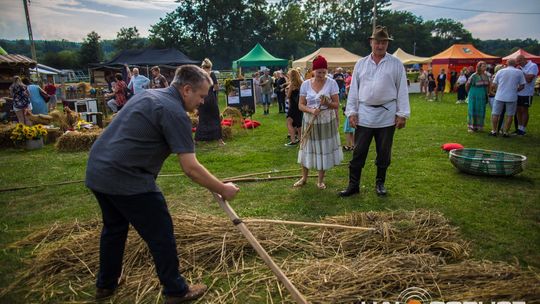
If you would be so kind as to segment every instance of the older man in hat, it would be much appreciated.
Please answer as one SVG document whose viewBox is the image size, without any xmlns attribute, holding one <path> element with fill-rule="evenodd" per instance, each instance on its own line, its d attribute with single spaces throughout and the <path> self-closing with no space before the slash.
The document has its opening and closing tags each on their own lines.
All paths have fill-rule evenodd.
<svg viewBox="0 0 540 304">
<path fill-rule="evenodd" d="M 387 191 L 385 187 L 386 173 L 390 164 L 393 139 L 395 129 L 405 127 L 406 120 L 410 114 L 410 109 L 407 84 L 406 72 L 401 61 L 387 52 L 388 45 L 391 40 L 385 27 L 377 26 L 369 39 L 372 50 L 371 54 L 361 59 L 356 63 L 353 74 L 345 113 L 349 120 L 350 126 L 355 128 L 355 148 L 349 166 L 349 183 L 347 188 L 338 194 L 342 197 L 347 197 L 359 193 L 359 188 L 361 173 L 364 166 L 372 139 L 375 138 L 377 156 L 375 162 L 377 170 L 375 190 L 378 195 L 386 195 Z"/>
</svg>

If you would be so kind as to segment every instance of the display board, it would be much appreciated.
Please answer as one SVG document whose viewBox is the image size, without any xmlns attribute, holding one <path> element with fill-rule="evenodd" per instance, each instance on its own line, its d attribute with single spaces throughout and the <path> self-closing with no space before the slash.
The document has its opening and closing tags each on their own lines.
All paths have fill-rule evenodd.
<svg viewBox="0 0 540 304">
<path fill-rule="evenodd" d="M 238 108 L 242 110 L 247 108 L 252 114 L 255 113 L 255 103 L 254 94 L 253 79 L 246 79 L 244 80 L 232 80 L 232 87 L 231 91 L 227 95 L 227 105 L 229 106 Z"/>
</svg>

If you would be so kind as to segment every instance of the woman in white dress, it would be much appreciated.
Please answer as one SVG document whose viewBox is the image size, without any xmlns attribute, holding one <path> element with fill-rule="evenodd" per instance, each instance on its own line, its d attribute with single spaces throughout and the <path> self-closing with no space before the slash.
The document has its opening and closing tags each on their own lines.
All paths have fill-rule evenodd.
<svg viewBox="0 0 540 304">
<path fill-rule="evenodd" d="M 324 57 L 318 56 L 313 62 L 313 67 L 314 77 L 303 82 L 300 90 L 299 109 L 304 112 L 302 124 L 302 130 L 303 134 L 298 155 L 298 161 L 302 166 L 302 178 L 293 185 L 295 187 L 300 187 L 306 184 L 310 168 L 318 170 L 318 178 L 317 187 L 322 190 L 326 188 L 324 181 L 325 171 L 336 165 L 340 164 L 343 159 L 343 154 L 340 141 L 337 111 L 339 107 L 339 88 L 336 81 L 327 77 L 327 62 Z"/>
</svg>

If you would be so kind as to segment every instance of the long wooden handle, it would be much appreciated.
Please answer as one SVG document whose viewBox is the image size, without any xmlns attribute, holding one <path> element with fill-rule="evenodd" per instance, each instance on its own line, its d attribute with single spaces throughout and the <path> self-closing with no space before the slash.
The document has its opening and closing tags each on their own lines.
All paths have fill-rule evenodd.
<svg viewBox="0 0 540 304">
<path fill-rule="evenodd" d="M 266 264 L 272 271 L 278 279 L 287 289 L 291 294 L 296 303 L 301 304 L 307 304 L 308 302 L 292 283 L 285 275 L 279 267 L 273 260 L 253 235 L 231 207 L 226 200 L 223 199 L 220 195 L 213 193 L 215 199 L 227 215 L 246 238 L 250 244 L 256 251 Z"/>
<path fill-rule="evenodd" d="M 283 220 L 261 219 L 247 219 L 243 222 L 250 223 L 267 223 L 287 225 L 307 226 L 312 227 L 328 228 L 335 229 L 343 229 L 363 231 L 375 231 L 375 228 L 367 227 L 349 226 L 337 224 L 317 223 L 309 222 L 289 221 Z"/>
</svg>

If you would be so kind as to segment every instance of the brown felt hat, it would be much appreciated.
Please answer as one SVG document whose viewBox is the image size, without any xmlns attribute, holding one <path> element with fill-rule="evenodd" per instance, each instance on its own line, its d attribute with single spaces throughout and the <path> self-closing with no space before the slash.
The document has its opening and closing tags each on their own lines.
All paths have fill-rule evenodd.
<svg viewBox="0 0 540 304">
<path fill-rule="evenodd" d="M 393 41 L 393 39 L 389 37 L 388 31 L 387 30 L 385 26 L 381 26 L 380 25 L 376 26 L 372 34 L 369 38 L 369 39 L 373 39 L 377 40 L 382 41 L 382 40 Z"/>
</svg>

